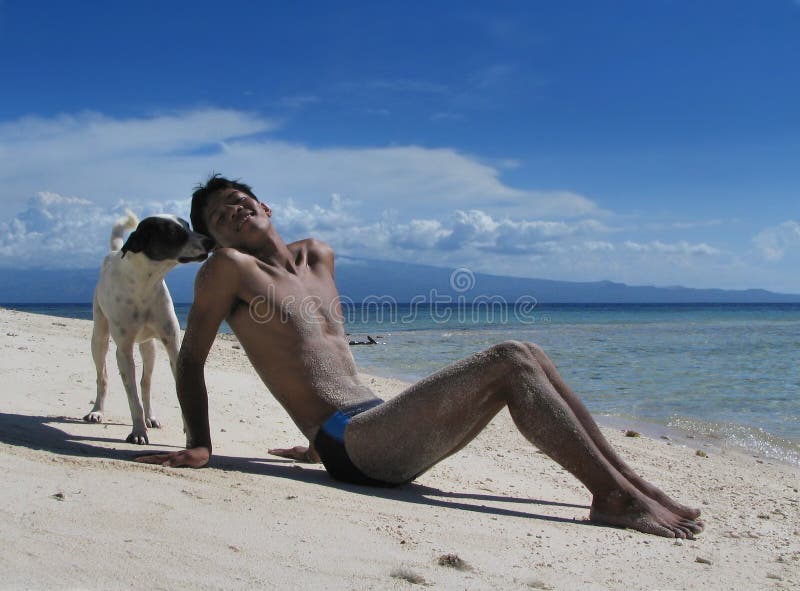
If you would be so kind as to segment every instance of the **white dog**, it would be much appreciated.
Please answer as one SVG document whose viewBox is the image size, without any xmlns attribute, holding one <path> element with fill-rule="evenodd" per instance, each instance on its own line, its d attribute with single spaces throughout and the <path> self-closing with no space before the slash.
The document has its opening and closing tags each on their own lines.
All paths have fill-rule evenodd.
<svg viewBox="0 0 800 591">
<path fill-rule="evenodd" d="M 191 231 L 186 220 L 170 215 L 152 216 L 139 222 L 133 213 L 126 211 L 127 216 L 116 223 L 111 233 L 111 252 L 104 258 L 93 300 L 93 315 L 94 323 L 91 347 L 97 374 L 97 394 L 92 411 L 83 418 L 88 422 L 102 422 L 108 381 L 105 363 L 110 334 L 117 345 L 116 359 L 129 402 L 133 429 L 125 441 L 137 444 L 149 443 L 146 427 L 161 427 L 151 407 L 150 388 L 155 356 L 155 338 L 159 339 L 167 350 L 174 378 L 179 344 L 179 326 L 171 297 L 164 281 L 165 274 L 179 263 L 205 260 L 213 243 L 209 238 Z M 138 396 L 133 351 L 135 343 L 139 345 L 143 365 L 141 383 L 143 407 Z M 122 241 L 125 231 L 137 227 L 123 246 Z"/>
</svg>

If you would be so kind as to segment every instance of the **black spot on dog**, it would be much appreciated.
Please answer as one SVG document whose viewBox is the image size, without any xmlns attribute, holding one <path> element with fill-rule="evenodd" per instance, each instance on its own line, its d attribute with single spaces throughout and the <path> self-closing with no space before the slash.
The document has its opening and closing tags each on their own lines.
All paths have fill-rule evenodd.
<svg viewBox="0 0 800 591">
<path fill-rule="evenodd" d="M 182 248 L 189 241 L 189 231 L 180 224 L 170 219 L 158 217 L 148 217 L 141 221 L 134 232 L 130 235 L 121 250 L 124 254 L 128 252 L 142 252 L 151 260 L 158 261 L 176 259 Z"/>
</svg>

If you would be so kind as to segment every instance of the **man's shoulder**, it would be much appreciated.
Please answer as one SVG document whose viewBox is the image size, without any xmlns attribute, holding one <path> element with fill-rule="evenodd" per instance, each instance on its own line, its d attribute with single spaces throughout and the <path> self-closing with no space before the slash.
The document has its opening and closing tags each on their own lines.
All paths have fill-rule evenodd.
<svg viewBox="0 0 800 591">
<path fill-rule="evenodd" d="M 215 249 L 212 254 L 203 264 L 198 272 L 196 282 L 200 282 L 219 279 L 220 275 L 228 275 L 238 270 L 246 263 L 249 256 L 235 249 L 226 247 Z"/>
<path fill-rule="evenodd" d="M 308 238 L 293 242 L 288 245 L 291 248 L 303 248 L 309 251 L 313 250 L 316 251 L 333 251 L 332 247 L 325 241 L 310 237 Z"/>
<path fill-rule="evenodd" d="M 309 255 L 311 257 L 318 259 L 332 259 L 334 255 L 333 248 L 327 243 L 321 240 L 314 238 L 307 238 L 289 244 L 288 246 L 293 252 L 297 252 L 300 250 L 305 250 Z"/>
<path fill-rule="evenodd" d="M 252 260 L 254 256 L 231 247 L 221 247 L 215 249 L 212 254 L 204 264 L 203 267 L 214 267 L 230 265 L 240 265 Z"/>
</svg>

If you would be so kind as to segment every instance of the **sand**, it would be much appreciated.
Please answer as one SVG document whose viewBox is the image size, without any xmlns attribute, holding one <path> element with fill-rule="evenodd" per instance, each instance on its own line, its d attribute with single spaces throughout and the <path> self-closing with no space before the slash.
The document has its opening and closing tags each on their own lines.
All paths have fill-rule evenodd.
<svg viewBox="0 0 800 591">
<path fill-rule="evenodd" d="M 643 437 L 626 437 L 620 428 L 603 428 L 608 439 L 633 466 L 679 500 L 701 507 L 708 529 L 697 539 L 679 541 L 587 523 L 589 494 L 580 483 L 519 436 L 505 411 L 471 444 L 406 487 L 390 490 L 364 488 L 333 482 L 319 465 L 298 464 L 265 454 L 268 448 L 305 443 L 298 430 L 265 389 L 233 337 L 218 337 L 206 370 L 215 453 L 210 467 L 200 470 L 162 468 L 131 462 L 136 452 L 178 449 L 184 442 L 178 405 L 165 353 L 159 350 L 154 381 L 154 402 L 164 427 L 150 430 L 150 446 L 137 446 L 123 442 L 130 430 L 130 416 L 112 352 L 109 356 L 109 405 L 105 424 L 86 424 L 81 420 L 95 396 L 95 374 L 88 347 L 92 323 L 0 309 L 2 409 L 0 416 L 0 589 L 410 589 L 423 584 L 443 589 L 787 589 L 800 587 L 800 469 L 727 450 Z M 394 396 L 405 386 L 401 381 L 363 376 L 382 397 Z"/>
</svg>

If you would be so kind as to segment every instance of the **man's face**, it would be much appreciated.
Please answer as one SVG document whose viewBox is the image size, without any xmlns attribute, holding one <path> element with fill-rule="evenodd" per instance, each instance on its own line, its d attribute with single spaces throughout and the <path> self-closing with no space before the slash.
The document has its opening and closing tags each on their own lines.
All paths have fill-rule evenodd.
<svg viewBox="0 0 800 591">
<path fill-rule="evenodd" d="M 247 194 L 235 189 L 226 189 L 216 193 L 209 199 L 203 214 L 208 229 L 211 236 L 220 246 L 236 248 L 247 250 L 249 246 L 255 246 L 265 236 L 264 232 L 270 225 L 271 210 L 264 204 L 257 201 Z"/>
</svg>

